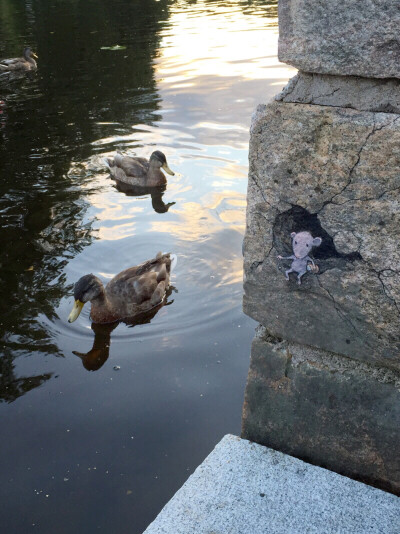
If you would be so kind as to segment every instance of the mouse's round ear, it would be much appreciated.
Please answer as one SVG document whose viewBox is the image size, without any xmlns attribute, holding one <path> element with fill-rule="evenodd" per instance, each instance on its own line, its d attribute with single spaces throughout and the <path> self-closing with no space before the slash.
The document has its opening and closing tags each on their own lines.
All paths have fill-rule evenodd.
<svg viewBox="0 0 400 534">
<path fill-rule="evenodd" d="M 313 246 L 320 246 L 321 242 L 322 244 L 322 239 L 319 237 L 317 237 L 313 239 Z"/>
<path fill-rule="evenodd" d="M 293 232 L 290 234 L 292 239 L 295 237 L 296 233 L 297 232 Z"/>
</svg>

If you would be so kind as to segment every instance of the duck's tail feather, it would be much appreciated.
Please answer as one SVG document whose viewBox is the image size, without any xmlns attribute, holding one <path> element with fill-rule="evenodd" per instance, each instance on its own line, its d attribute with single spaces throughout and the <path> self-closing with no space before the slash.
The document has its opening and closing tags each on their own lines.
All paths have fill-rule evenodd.
<svg viewBox="0 0 400 534">
<path fill-rule="evenodd" d="M 124 157 L 120 152 L 116 152 L 115 156 L 114 154 L 113 165 L 115 165 L 120 166 L 122 163 Z"/>
<path fill-rule="evenodd" d="M 108 169 L 109 170 L 111 170 L 111 168 L 113 165 L 113 163 L 111 159 L 107 158 L 103 158 L 102 160 L 104 164 Z"/>
<path fill-rule="evenodd" d="M 177 255 L 175 254 L 170 254 L 171 264 L 170 268 L 170 272 L 172 272 L 175 268 L 177 264 Z"/>
<path fill-rule="evenodd" d="M 156 260 L 158 260 L 162 258 L 162 256 L 167 255 L 171 256 L 170 257 L 171 262 L 170 267 L 170 271 L 171 273 L 176 266 L 177 262 L 177 256 L 178 255 L 165 252 L 163 254 L 160 250 L 160 252 L 158 252 L 156 256 Z"/>
<path fill-rule="evenodd" d="M 103 158 L 103 162 L 108 169 L 111 170 L 112 167 L 119 166 L 121 163 L 123 159 L 123 155 L 119 152 L 116 152 L 113 158 Z"/>
</svg>

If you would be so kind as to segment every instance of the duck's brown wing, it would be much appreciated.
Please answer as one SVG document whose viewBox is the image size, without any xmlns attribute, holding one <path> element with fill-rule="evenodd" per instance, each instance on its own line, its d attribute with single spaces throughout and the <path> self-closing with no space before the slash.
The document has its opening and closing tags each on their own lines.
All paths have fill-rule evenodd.
<svg viewBox="0 0 400 534">
<path fill-rule="evenodd" d="M 114 277 L 106 286 L 106 294 L 113 300 L 129 302 L 136 304 L 143 304 L 146 300 L 154 306 L 161 301 L 169 284 L 169 276 L 171 263 L 170 254 L 159 254 L 156 258 L 147 261 L 137 266 L 132 267 L 123 271 Z"/>
<path fill-rule="evenodd" d="M 114 277 L 109 283 L 107 287 L 111 285 L 111 284 L 124 282 L 124 281 L 136 276 L 140 276 L 147 273 L 151 271 L 159 272 L 164 264 L 168 273 L 170 272 L 171 260 L 169 253 L 164 254 L 158 253 L 156 257 L 150 260 L 148 260 L 139 265 L 131 267 L 121 272 Z"/>
<path fill-rule="evenodd" d="M 148 172 L 149 166 L 148 161 L 144 158 L 139 158 L 125 157 L 116 165 L 123 170 L 125 174 L 129 176 L 140 177 L 146 177 Z"/>
<path fill-rule="evenodd" d="M 2 66 L 2 70 L 20 70 L 24 68 L 27 68 L 28 64 L 24 58 L 10 58 L 12 59 L 7 59 L 1 60 L 0 65 L 1 68 Z"/>
<path fill-rule="evenodd" d="M 11 59 L 6 59 L 0 60 L 0 64 L 7 65 L 11 65 L 19 62 L 23 62 L 24 60 L 24 58 L 9 58 Z"/>
</svg>

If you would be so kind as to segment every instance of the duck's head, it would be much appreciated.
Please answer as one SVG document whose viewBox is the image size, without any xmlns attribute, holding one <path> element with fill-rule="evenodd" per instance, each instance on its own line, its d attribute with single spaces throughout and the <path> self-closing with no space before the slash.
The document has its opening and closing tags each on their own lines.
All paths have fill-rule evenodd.
<svg viewBox="0 0 400 534">
<path fill-rule="evenodd" d="M 157 150 L 152 153 L 150 159 L 150 163 L 151 163 L 159 168 L 161 168 L 167 172 L 168 174 L 173 176 L 175 174 L 169 167 L 167 163 L 166 156 L 162 152 Z"/>
<path fill-rule="evenodd" d="M 102 281 L 91 273 L 80 278 L 74 287 L 74 298 L 75 300 L 73 308 L 68 318 L 68 322 L 71 323 L 77 319 L 85 303 L 92 301 L 97 298 L 102 296 L 104 292 Z"/>
<path fill-rule="evenodd" d="M 33 57 L 37 59 L 38 59 L 38 56 L 32 51 L 30 47 L 25 47 L 23 52 L 23 56 L 27 59 Z"/>
</svg>

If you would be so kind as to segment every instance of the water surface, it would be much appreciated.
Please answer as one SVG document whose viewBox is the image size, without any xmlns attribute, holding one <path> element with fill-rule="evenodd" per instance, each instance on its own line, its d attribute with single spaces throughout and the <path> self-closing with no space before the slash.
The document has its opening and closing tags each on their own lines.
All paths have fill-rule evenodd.
<svg viewBox="0 0 400 534">
<path fill-rule="evenodd" d="M 34 75 L 0 84 L 0 98 L 7 103 L 0 116 L 0 260 L 2 272 L 0 291 L 2 355 L 0 359 L 1 481 L 1 521 L 3 532 L 86 533 L 140 533 L 226 432 L 240 434 L 241 408 L 255 323 L 242 314 L 242 265 L 241 248 L 245 218 L 249 124 L 254 107 L 279 92 L 293 72 L 277 62 L 277 1 L 204 1 L 92 0 L 63 2 L 55 0 L 0 0 L 0 57 L 18 56 L 23 44 L 29 43 L 39 56 L 39 69 Z M 118 272 L 155 255 L 160 250 L 173 252 L 179 257 L 166 305 L 139 324 L 92 328 L 88 305 L 73 325 L 66 322 L 72 303 L 71 285 L 82 275 L 93 271 L 105 282 Z M 148 157 L 155 148 L 164 151 L 175 177 L 169 177 L 166 191 L 136 196 L 115 186 L 101 160 L 117 151 Z"/>
</svg>

